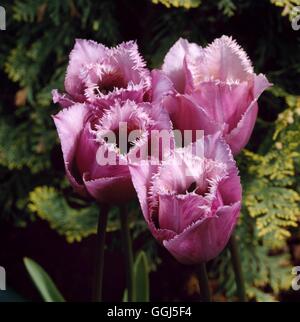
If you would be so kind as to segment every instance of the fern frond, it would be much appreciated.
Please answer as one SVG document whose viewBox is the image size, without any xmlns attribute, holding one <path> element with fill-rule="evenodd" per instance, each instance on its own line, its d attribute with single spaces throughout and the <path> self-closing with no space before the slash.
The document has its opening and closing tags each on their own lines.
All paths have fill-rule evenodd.
<svg viewBox="0 0 300 322">
<path fill-rule="evenodd" d="M 86 237 L 96 232 L 99 211 L 97 206 L 79 209 L 75 209 L 69 206 L 64 197 L 60 194 L 52 187 L 41 186 L 43 187 L 38 187 L 30 193 L 29 198 L 30 201 L 29 206 L 29 210 L 37 214 L 41 218 L 48 221 L 52 229 L 54 229 L 59 233 L 65 236 L 68 242 L 79 241 L 84 237 Z"/>
</svg>

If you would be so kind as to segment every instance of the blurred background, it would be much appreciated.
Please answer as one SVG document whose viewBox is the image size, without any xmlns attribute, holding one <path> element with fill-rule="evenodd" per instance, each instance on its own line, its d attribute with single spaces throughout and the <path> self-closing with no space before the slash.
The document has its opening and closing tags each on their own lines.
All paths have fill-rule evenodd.
<svg viewBox="0 0 300 322">
<path fill-rule="evenodd" d="M 0 2 L 6 11 L 6 30 L 0 30 L 0 248 L 0 265 L 6 268 L 8 292 L 0 292 L 0 301 L 13 300 L 42 301 L 23 265 L 23 256 L 33 258 L 48 272 L 68 301 L 89 301 L 91 297 L 95 248 L 95 235 L 98 212 L 96 205 L 75 195 L 65 177 L 61 149 L 51 116 L 60 109 L 52 103 L 50 91 L 54 88 L 63 90 L 63 82 L 69 53 L 73 46 L 75 38 L 87 38 L 112 46 L 126 40 L 136 40 L 149 68 L 159 67 L 166 52 L 180 36 L 204 46 L 223 34 L 233 36 L 249 55 L 257 73 L 265 73 L 274 86 L 260 97 L 259 117 L 251 140 L 238 159 L 243 186 L 243 210 L 237 233 L 248 297 L 252 301 L 300 301 L 300 291 L 291 290 L 292 267 L 300 264 L 300 179 L 299 174 L 300 156 L 300 30 L 296 30 L 300 8 L 300 0 L 137 0 L 65 0 L 12 0 Z M 131 223 L 135 254 L 143 250 L 147 255 L 150 284 L 150 300 L 157 301 L 198 300 L 200 291 L 196 267 L 181 266 L 153 240 L 144 224 L 137 203 L 130 204 Z M 125 282 L 118 216 L 114 208 L 110 213 L 105 268 L 104 301 L 122 301 Z M 211 287 L 215 301 L 232 301 L 236 299 L 234 277 L 228 252 L 226 248 L 219 258 L 208 264 Z"/>
</svg>

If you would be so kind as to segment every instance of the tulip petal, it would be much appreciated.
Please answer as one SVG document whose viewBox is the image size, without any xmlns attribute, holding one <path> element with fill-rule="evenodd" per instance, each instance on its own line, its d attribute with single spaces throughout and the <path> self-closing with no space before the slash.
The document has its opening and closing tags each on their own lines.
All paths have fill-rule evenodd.
<svg viewBox="0 0 300 322">
<path fill-rule="evenodd" d="M 51 91 L 52 95 L 53 101 L 56 105 L 56 103 L 61 104 L 59 105 L 63 108 L 66 108 L 71 106 L 75 104 L 75 102 L 66 94 L 61 94 L 58 92 L 59 91 L 55 89 Z"/>
<path fill-rule="evenodd" d="M 232 153 L 229 146 L 224 139 L 221 132 L 217 132 L 213 134 L 205 136 L 204 139 L 204 157 L 208 159 L 214 160 L 218 162 L 223 163 L 227 165 L 228 169 L 235 168 L 236 166 L 235 162 L 233 158 Z"/>
<path fill-rule="evenodd" d="M 169 240 L 165 240 L 163 244 L 178 261 L 184 264 L 196 264 L 202 262 L 206 262 L 216 257 L 223 250 L 227 243 L 238 219 L 241 206 L 240 202 L 236 202 L 234 205 L 221 207 L 217 212 L 216 216 L 208 217 L 198 221 L 187 228 L 180 234 Z"/>
<path fill-rule="evenodd" d="M 206 111 L 202 107 L 198 105 L 196 101 L 192 96 L 186 95 L 179 95 L 176 97 L 166 97 L 164 100 L 163 105 L 170 115 L 174 128 L 181 131 L 188 130 L 193 131 L 193 139 L 195 139 L 195 130 L 203 130 L 207 134 L 212 134 L 222 129 L 222 124 L 218 124 L 211 119 Z"/>
<path fill-rule="evenodd" d="M 91 177 L 94 177 L 94 173 L 97 167 L 96 159 L 96 155 L 99 144 L 95 140 L 95 135 L 92 134 L 90 128 L 90 124 L 88 121 L 85 125 L 79 138 L 76 153 L 76 163 L 80 173 L 90 172 Z"/>
<path fill-rule="evenodd" d="M 88 107 L 83 104 L 77 103 L 70 107 L 61 111 L 57 114 L 52 117 L 56 126 L 61 143 L 66 172 L 68 178 L 76 191 L 81 194 L 85 194 L 86 191 L 83 184 L 81 182 L 81 178 L 76 178 L 76 175 L 74 171 L 75 164 L 74 163 L 74 159 L 77 147 L 78 142 L 81 134 L 84 127 L 85 122 L 88 117 L 90 111 Z"/>
<path fill-rule="evenodd" d="M 205 56 L 199 65 L 197 70 L 194 74 L 194 85 L 196 86 L 204 81 L 215 80 L 219 80 L 223 82 L 228 82 L 232 83 L 237 81 L 241 82 L 249 79 L 253 73 L 253 68 L 247 55 L 243 49 L 230 37 L 227 36 L 223 36 L 215 40 L 209 46 L 205 48 Z"/>
<path fill-rule="evenodd" d="M 230 171 L 227 178 L 220 183 L 218 187 L 218 191 L 222 197 L 222 199 L 223 203 L 227 205 L 230 204 L 240 201 L 242 198 L 242 187 L 240 183 L 240 178 L 238 174 L 237 168 L 235 168 Z"/>
<path fill-rule="evenodd" d="M 129 42 L 124 42 L 119 45 L 115 48 L 110 49 L 111 54 L 116 62 L 117 62 L 118 66 L 122 71 L 123 76 L 127 82 L 133 82 L 134 84 L 138 84 L 142 82 L 145 89 L 150 88 L 151 84 L 151 80 L 149 71 L 146 67 L 146 63 L 140 54 L 136 42 L 132 41 L 127 41 Z"/>
<path fill-rule="evenodd" d="M 253 83 L 254 81 L 253 88 L 253 94 L 254 100 L 259 98 L 259 97 L 263 92 L 263 91 L 272 86 L 272 85 L 263 74 L 258 74 L 260 75 L 255 75 L 254 78 Z"/>
<path fill-rule="evenodd" d="M 180 38 L 170 49 L 166 55 L 162 66 L 162 70 L 170 79 L 173 83 L 175 87 L 178 92 L 183 93 L 185 86 L 185 75 L 183 63 L 184 63 L 184 58 L 189 46 L 189 42 L 185 39 Z"/>
<path fill-rule="evenodd" d="M 175 88 L 174 90 L 173 84 L 168 77 L 158 70 L 152 70 L 151 73 L 152 78 L 151 99 L 152 102 L 156 103 L 161 101 L 163 97 L 169 95 L 174 94 Z"/>
<path fill-rule="evenodd" d="M 159 165 L 152 165 L 150 161 L 146 160 L 143 160 L 138 164 L 129 163 L 129 169 L 131 176 L 133 185 L 136 191 L 145 220 L 150 224 L 150 212 L 148 206 L 149 189 L 152 177 L 157 171 Z"/>
<path fill-rule="evenodd" d="M 129 173 L 128 172 L 128 176 L 112 177 L 98 178 L 91 181 L 87 174 L 84 174 L 83 178 L 86 188 L 91 196 L 92 196 L 98 201 L 103 203 L 107 203 L 111 204 L 116 203 L 116 204 L 125 203 L 130 199 L 132 199 L 135 195 L 135 191 L 133 187 Z"/>
<path fill-rule="evenodd" d="M 204 148 L 205 146 L 204 154 L 205 158 L 211 159 L 221 163 L 226 164 L 228 173 L 227 178 L 223 180 L 218 186 L 219 193 L 221 194 L 222 198 L 224 204 L 232 204 L 242 199 L 242 188 L 240 184 L 240 178 L 238 174 L 238 170 L 230 148 L 222 136 L 220 132 L 211 135 L 205 136 L 204 141 Z"/>
<path fill-rule="evenodd" d="M 191 58 L 201 56 L 202 52 L 202 48 L 194 43 L 190 43 L 185 39 L 180 38 L 171 48 L 167 54 L 166 54 L 162 68 L 162 70 L 170 79 L 173 83 L 176 90 L 180 93 L 184 93 L 186 86 L 187 86 L 186 81 L 186 77 L 191 72 L 186 69 L 187 66 L 185 62 L 185 58 L 188 53 Z"/>
<path fill-rule="evenodd" d="M 169 195 L 165 194 L 159 196 L 159 210 L 159 225 L 160 229 L 166 229 L 174 231 L 177 234 L 181 233 L 183 230 L 194 222 L 201 219 L 206 215 L 205 208 L 207 204 L 204 198 L 198 195 L 194 194 L 190 194 L 182 196 L 173 195 Z"/>
<path fill-rule="evenodd" d="M 253 98 L 248 82 L 244 82 L 237 84 L 229 84 L 213 81 L 208 82 L 202 82 L 198 90 L 194 93 L 192 95 L 196 103 L 204 109 L 211 119 L 220 124 L 226 124 L 226 130 L 230 132 L 234 128 L 236 127 L 241 117 L 245 113 Z"/>
<path fill-rule="evenodd" d="M 263 91 L 271 85 L 268 81 L 264 75 L 260 74 L 254 77 L 253 94 L 253 100 L 246 111 L 242 116 L 236 127 L 227 135 L 224 137 L 230 146 L 234 155 L 236 155 L 245 147 L 249 140 L 253 130 L 256 120 L 258 111 L 258 107 L 257 100 Z"/>
<path fill-rule="evenodd" d="M 258 110 L 258 106 L 256 101 L 254 101 L 249 107 L 245 114 L 244 114 L 242 118 L 235 129 L 232 130 L 230 134 L 226 135 L 226 140 L 230 146 L 232 150 L 233 155 L 237 155 L 247 144 L 249 140 L 253 130 L 257 116 Z"/>
<path fill-rule="evenodd" d="M 81 39 L 77 39 L 73 50 L 71 51 L 69 64 L 67 70 L 65 81 L 65 88 L 67 92 L 80 102 L 84 101 L 84 87 L 80 77 L 82 67 L 86 64 L 90 64 L 98 62 L 106 56 L 107 51 L 106 47 L 93 41 Z"/>
</svg>

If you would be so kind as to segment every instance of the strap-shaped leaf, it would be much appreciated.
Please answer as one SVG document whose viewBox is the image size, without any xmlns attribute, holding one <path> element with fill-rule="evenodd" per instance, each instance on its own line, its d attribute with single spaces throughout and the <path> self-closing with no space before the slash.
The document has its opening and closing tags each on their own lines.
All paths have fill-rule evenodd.
<svg viewBox="0 0 300 322">
<path fill-rule="evenodd" d="M 134 265 L 134 269 L 135 287 L 136 301 L 139 302 L 148 302 L 149 300 L 149 270 L 147 257 L 145 253 L 146 252 L 141 251 L 138 255 L 135 261 Z"/>
<path fill-rule="evenodd" d="M 46 271 L 38 264 L 34 261 L 33 260 L 28 258 L 24 258 L 24 263 L 27 270 L 32 280 L 37 288 L 43 299 L 47 302 L 65 302 L 65 300 L 55 285 L 53 281 Z"/>
<path fill-rule="evenodd" d="M 128 302 L 128 292 L 127 288 L 124 290 L 122 302 Z"/>
</svg>

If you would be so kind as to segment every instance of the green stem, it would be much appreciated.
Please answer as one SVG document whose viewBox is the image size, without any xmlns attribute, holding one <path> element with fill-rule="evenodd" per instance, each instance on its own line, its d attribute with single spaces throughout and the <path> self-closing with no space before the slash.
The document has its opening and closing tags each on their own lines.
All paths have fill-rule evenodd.
<svg viewBox="0 0 300 322">
<path fill-rule="evenodd" d="M 201 263 L 199 269 L 200 288 L 201 292 L 201 297 L 203 302 L 210 302 L 211 300 L 211 296 L 209 286 L 208 278 L 206 268 L 206 263 Z"/>
<path fill-rule="evenodd" d="M 231 253 L 231 259 L 235 276 L 236 283 L 237 287 L 237 292 L 239 299 L 240 302 L 245 302 L 246 300 L 246 296 L 244 279 L 242 270 L 240 257 L 238 247 L 235 236 L 233 233 L 232 235 L 229 242 L 229 249 Z"/>
<path fill-rule="evenodd" d="M 96 266 L 95 264 L 96 270 L 95 274 L 94 295 L 94 301 L 97 302 L 101 302 L 102 300 L 103 279 L 104 261 L 105 240 L 107 221 L 109 210 L 110 209 L 109 205 L 105 204 L 102 206 L 102 210 L 99 215 L 98 220 L 97 234 L 96 249 L 97 253 L 96 254 Z"/>
<path fill-rule="evenodd" d="M 125 257 L 126 275 L 127 285 L 128 297 L 128 301 L 131 302 L 135 300 L 134 287 L 133 265 L 133 258 L 132 245 L 130 233 L 129 221 L 129 217 L 126 206 L 122 206 L 121 205 L 120 210 L 121 229 L 124 248 Z"/>
</svg>

